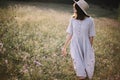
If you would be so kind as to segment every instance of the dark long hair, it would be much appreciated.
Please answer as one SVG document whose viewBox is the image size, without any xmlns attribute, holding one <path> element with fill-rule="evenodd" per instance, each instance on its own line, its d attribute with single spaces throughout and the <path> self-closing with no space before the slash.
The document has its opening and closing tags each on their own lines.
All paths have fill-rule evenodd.
<svg viewBox="0 0 120 80">
<path fill-rule="evenodd" d="M 76 14 L 77 14 L 76 17 L 74 15 L 74 19 L 75 18 L 79 20 L 84 20 L 86 16 L 87 17 L 91 17 L 87 15 L 86 15 L 79 6 L 75 3 L 73 6 L 74 6 L 77 11 Z"/>
</svg>

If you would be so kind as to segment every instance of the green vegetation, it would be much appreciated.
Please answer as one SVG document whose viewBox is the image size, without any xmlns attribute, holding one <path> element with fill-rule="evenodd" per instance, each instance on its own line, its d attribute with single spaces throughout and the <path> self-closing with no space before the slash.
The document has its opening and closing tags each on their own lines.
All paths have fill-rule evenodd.
<svg viewBox="0 0 120 80">
<path fill-rule="evenodd" d="M 120 22 L 120 6 L 119 4 L 118 13 L 118 19 Z"/>
<path fill-rule="evenodd" d="M 22 80 L 77 80 L 75 73 L 73 69 L 73 66 L 71 58 L 69 54 L 65 57 L 61 56 L 61 48 L 63 44 L 64 41 L 65 43 L 66 34 L 65 30 L 66 30 L 68 23 L 69 20 L 72 14 L 72 5 L 59 4 L 55 4 L 49 3 L 50 4 L 40 3 L 35 3 L 28 2 L 30 3 L 26 3 L 20 2 L 22 3 L 11 3 L 10 7 L 4 8 L 0 8 L 0 76 L 0 80 L 5 80 L 2 78 L 8 78 L 11 80 L 17 80 L 15 79 Z M 95 17 L 96 31 L 96 36 L 94 39 L 94 46 L 96 58 L 95 73 L 93 79 L 94 80 L 116 80 L 120 78 L 120 66 L 118 65 L 120 60 L 120 37 L 120 33 L 119 35 L 120 30 L 119 25 L 120 25 L 117 19 L 113 18 L 115 16 L 111 14 L 108 16 L 107 15 L 108 13 L 113 13 L 110 11 L 101 9 L 101 8 L 92 5 L 89 11 L 90 14 Z M 96 12 L 100 11 L 100 13 L 99 14 Z M 112 15 L 113 17 L 108 17 Z M 69 48 L 68 51 L 69 52 Z"/>
</svg>

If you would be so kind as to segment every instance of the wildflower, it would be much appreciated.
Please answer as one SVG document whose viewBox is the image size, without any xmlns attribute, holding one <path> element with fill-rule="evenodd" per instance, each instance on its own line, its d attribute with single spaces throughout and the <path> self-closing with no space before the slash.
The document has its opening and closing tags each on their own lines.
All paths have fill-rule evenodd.
<svg viewBox="0 0 120 80">
<path fill-rule="evenodd" d="M 3 45 L 4 44 L 0 43 L 0 53 L 2 51 Z"/>
<path fill-rule="evenodd" d="M 42 64 L 37 60 L 34 61 L 34 62 L 36 66 L 42 66 Z"/>
<path fill-rule="evenodd" d="M 8 64 L 8 60 L 5 60 L 5 63 Z"/>
<path fill-rule="evenodd" d="M 53 57 L 56 57 L 57 56 L 55 52 L 53 55 Z"/>
<path fill-rule="evenodd" d="M 28 71 L 28 69 L 24 69 L 23 72 L 23 73 L 27 73 Z"/>
<path fill-rule="evenodd" d="M 26 64 L 25 64 L 22 69 L 21 72 L 26 73 L 28 72 L 28 68 L 27 70 L 28 65 Z"/>
<path fill-rule="evenodd" d="M 3 48 L 3 43 L 0 43 L 0 48 Z"/>
</svg>

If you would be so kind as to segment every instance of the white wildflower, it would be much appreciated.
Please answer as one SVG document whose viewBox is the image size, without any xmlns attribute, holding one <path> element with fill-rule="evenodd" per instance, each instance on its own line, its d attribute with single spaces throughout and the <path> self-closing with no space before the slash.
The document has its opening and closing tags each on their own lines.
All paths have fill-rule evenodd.
<svg viewBox="0 0 120 80">
<path fill-rule="evenodd" d="M 0 48 L 3 48 L 3 43 L 0 43 Z"/>
<path fill-rule="evenodd" d="M 5 63 L 8 64 L 8 60 L 5 60 Z"/>
<path fill-rule="evenodd" d="M 3 43 L 0 43 L 0 52 L 1 52 L 3 47 Z"/>
</svg>

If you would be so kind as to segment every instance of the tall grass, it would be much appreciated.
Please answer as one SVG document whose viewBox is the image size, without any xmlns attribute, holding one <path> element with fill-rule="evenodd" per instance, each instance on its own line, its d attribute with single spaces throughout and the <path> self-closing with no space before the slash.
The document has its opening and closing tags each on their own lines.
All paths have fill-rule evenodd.
<svg viewBox="0 0 120 80">
<path fill-rule="evenodd" d="M 9 7 L 9 8 L 0 10 L 1 28 L 0 35 L 4 34 L 0 39 L 0 40 L 3 45 L 3 47 L 1 47 L 1 53 L 0 60 L 1 60 L 0 67 L 2 70 L 1 69 L 0 73 L 3 74 L 12 80 L 18 79 L 19 80 L 77 80 L 73 67 L 72 61 L 69 52 L 69 47 L 68 49 L 68 53 L 67 57 L 62 57 L 61 54 L 61 48 L 63 44 L 65 41 L 66 35 L 65 31 L 68 25 L 68 22 L 72 14 L 72 6 L 63 4 L 56 4 L 48 3 L 50 4 L 40 3 L 32 3 L 28 2 L 30 3 L 12 3 Z M 119 33 L 120 29 L 119 27 L 119 23 L 116 19 L 109 18 L 106 16 L 97 16 L 101 13 L 98 14 L 92 11 L 101 11 L 105 14 L 108 14 L 105 12 L 111 12 L 106 10 L 103 10 L 97 6 L 96 10 L 93 5 L 89 11 L 91 15 L 95 15 L 96 33 L 97 33 L 95 38 L 94 39 L 94 46 L 96 58 L 95 73 L 93 79 L 94 80 L 116 80 L 120 78 L 119 62 L 120 58 L 119 52 L 120 52 L 120 43 Z M 5 11 L 7 15 L 4 15 Z"/>
<path fill-rule="evenodd" d="M 18 25 L 17 24 L 16 20 L 14 18 L 15 12 L 14 8 L 13 8 L 9 6 L 9 7 L 0 8 L 0 70 L 1 68 L 0 72 L 0 76 L 2 80 L 4 80 L 4 78 L 8 78 L 12 79 L 14 77 L 19 76 L 17 77 L 21 76 L 20 71 L 19 73 L 21 63 L 20 65 L 19 62 L 20 64 L 19 60 L 20 56 L 18 56 L 19 50 L 17 47 L 18 43 L 19 44 L 18 42 L 19 40 L 17 36 L 18 36 L 18 31 L 19 33 L 18 29 L 16 29 Z M 2 77 L 3 76 L 5 77 Z"/>
</svg>

